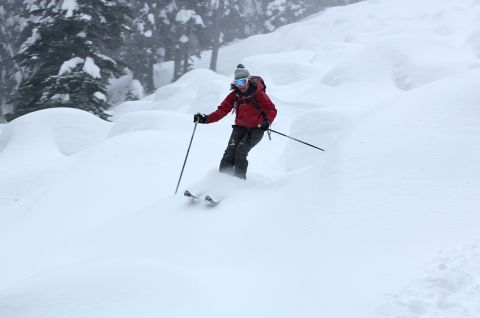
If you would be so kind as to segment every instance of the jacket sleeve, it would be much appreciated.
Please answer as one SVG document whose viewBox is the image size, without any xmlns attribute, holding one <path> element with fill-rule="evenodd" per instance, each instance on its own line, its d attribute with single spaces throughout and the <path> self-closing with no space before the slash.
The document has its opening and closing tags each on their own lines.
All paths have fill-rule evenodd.
<svg viewBox="0 0 480 318">
<path fill-rule="evenodd" d="M 218 121 L 224 117 L 232 110 L 234 101 L 234 92 L 232 91 L 222 102 L 218 107 L 217 110 L 208 115 L 208 118 L 207 123 L 213 123 Z"/>
<path fill-rule="evenodd" d="M 257 94 L 257 101 L 266 115 L 266 116 L 270 123 L 272 123 L 275 118 L 277 114 L 277 111 L 275 106 L 266 93 L 260 90 Z"/>
</svg>

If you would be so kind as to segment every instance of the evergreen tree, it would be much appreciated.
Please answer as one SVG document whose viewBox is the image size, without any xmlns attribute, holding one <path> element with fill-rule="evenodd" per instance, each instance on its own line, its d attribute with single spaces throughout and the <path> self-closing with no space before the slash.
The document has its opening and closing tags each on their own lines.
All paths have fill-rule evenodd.
<svg viewBox="0 0 480 318">
<path fill-rule="evenodd" d="M 143 97 L 138 95 L 138 83 L 141 83 L 144 93 L 150 93 L 155 89 L 154 85 L 153 68 L 155 64 L 164 61 L 165 53 L 165 40 L 160 26 L 160 13 L 166 2 L 165 0 L 134 0 L 129 2 L 132 11 L 136 13 L 131 25 L 131 32 L 125 34 L 126 39 L 124 48 L 118 55 L 126 64 L 131 71 L 136 84 L 134 86 L 129 93 L 130 99 L 137 99 Z"/>
<path fill-rule="evenodd" d="M 174 60 L 174 67 L 173 82 L 181 76 L 192 69 L 191 56 L 195 55 L 199 55 L 202 49 L 202 42 L 205 42 L 205 25 L 202 17 L 199 13 L 204 7 L 204 1 L 199 1 L 193 2 L 186 0 L 172 0 L 160 11 L 160 27 L 161 31 L 165 36 L 166 50 L 165 54 L 166 60 Z"/>
<path fill-rule="evenodd" d="M 225 0 L 225 3 L 223 15 L 220 19 L 220 23 L 218 27 L 221 31 L 221 41 L 220 45 L 224 45 L 237 39 L 246 37 L 245 29 L 245 24 L 249 24 L 248 20 L 243 17 L 241 13 L 241 1 L 237 0 Z"/>
<path fill-rule="evenodd" d="M 29 23 L 29 27 L 32 31 L 30 38 L 25 41 L 16 58 L 21 66 L 26 70 L 26 79 L 21 83 L 13 101 L 16 110 L 5 117 L 10 120 L 27 113 L 42 109 L 56 107 L 69 107 L 81 109 L 88 111 L 104 119 L 109 117 L 107 111 L 109 106 L 106 94 L 106 87 L 110 77 L 122 75 L 123 66 L 103 53 L 122 47 L 121 34 L 125 27 L 129 12 L 127 7 L 119 1 L 99 0 L 46 0 L 39 1 L 30 7 L 30 12 L 34 17 Z"/>
<path fill-rule="evenodd" d="M 314 3 L 310 1 L 300 0 L 284 0 L 278 1 L 271 2 L 267 5 L 266 9 L 266 13 L 267 17 L 265 25 L 268 30 L 271 31 L 282 25 L 289 23 L 290 21 L 294 21 L 298 20 L 313 11 L 312 10 L 314 5 L 320 6 L 321 2 L 318 1 Z"/>
</svg>

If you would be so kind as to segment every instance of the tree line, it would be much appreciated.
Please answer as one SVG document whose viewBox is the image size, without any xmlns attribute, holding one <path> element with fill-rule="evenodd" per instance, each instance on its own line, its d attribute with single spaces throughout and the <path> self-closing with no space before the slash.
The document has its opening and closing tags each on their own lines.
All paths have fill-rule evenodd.
<svg viewBox="0 0 480 318">
<path fill-rule="evenodd" d="M 206 50 L 212 50 L 210 68 L 215 71 L 219 48 L 235 40 L 262 33 L 270 32 L 282 25 L 297 21 L 326 7 L 351 3 L 359 0 L 128 0 L 3 0 L 0 9 L 0 119 L 12 120 L 17 117 L 37 110 L 54 107 L 71 107 L 86 110 L 104 119 L 108 119 L 111 105 L 107 90 L 110 80 L 129 73 L 133 80 L 126 98 L 137 99 L 155 90 L 153 65 L 172 60 L 174 65 L 171 81 L 175 80 L 192 69 L 192 57 Z"/>
</svg>

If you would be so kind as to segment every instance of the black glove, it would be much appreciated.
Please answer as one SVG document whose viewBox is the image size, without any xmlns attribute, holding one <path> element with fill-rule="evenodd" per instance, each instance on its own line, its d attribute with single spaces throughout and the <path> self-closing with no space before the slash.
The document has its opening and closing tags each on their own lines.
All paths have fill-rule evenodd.
<svg viewBox="0 0 480 318">
<path fill-rule="evenodd" d="M 204 114 L 198 113 L 194 115 L 194 120 L 192 120 L 196 123 L 205 124 L 207 124 L 208 118 L 208 116 Z"/>
<path fill-rule="evenodd" d="M 259 128 L 264 131 L 267 131 L 269 129 L 270 125 L 271 124 L 267 121 L 266 121 L 262 122 L 262 123 L 258 125 L 258 129 Z"/>
</svg>

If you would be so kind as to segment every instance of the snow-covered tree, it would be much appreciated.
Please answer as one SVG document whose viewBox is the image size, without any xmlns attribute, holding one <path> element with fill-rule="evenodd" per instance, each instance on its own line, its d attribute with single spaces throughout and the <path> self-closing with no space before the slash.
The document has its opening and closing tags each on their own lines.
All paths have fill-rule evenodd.
<svg viewBox="0 0 480 318">
<path fill-rule="evenodd" d="M 163 62 L 165 55 L 165 37 L 160 26 L 160 12 L 166 2 L 165 0 L 130 0 L 129 5 L 135 15 L 131 22 L 131 32 L 125 34 L 126 39 L 124 48 L 118 53 L 111 52 L 123 60 L 131 71 L 136 82 L 134 84 L 134 91 L 129 92 L 130 99 L 140 98 L 137 92 L 142 91 L 150 94 L 154 89 L 153 65 L 157 63 Z M 143 88 L 139 90 L 139 85 Z"/>
<path fill-rule="evenodd" d="M 166 58 L 174 61 L 174 70 L 173 79 L 174 81 L 187 72 L 192 69 L 191 56 L 195 55 L 199 55 L 202 49 L 202 38 L 204 38 L 205 25 L 202 17 L 199 13 L 204 7 L 204 1 L 200 1 L 194 2 L 186 0 L 172 0 L 160 11 L 160 23 L 159 27 L 165 36 L 166 50 Z"/>
<path fill-rule="evenodd" d="M 268 30 L 272 31 L 279 26 L 289 23 L 291 21 L 295 21 L 311 12 L 312 8 L 315 4 L 319 7 L 321 4 L 321 0 L 314 3 L 310 1 L 300 0 L 277 0 L 272 2 L 268 3 L 266 10 L 266 14 L 267 18 L 265 21 L 265 25 Z"/>
<path fill-rule="evenodd" d="M 110 106 L 107 99 L 106 88 L 109 79 L 113 76 L 118 76 L 122 74 L 123 66 L 119 63 L 105 54 L 105 52 L 120 48 L 122 43 L 121 34 L 126 24 L 129 12 L 127 7 L 119 1 L 99 0 L 43 0 L 30 7 L 30 13 L 35 17 L 28 23 L 32 34 L 23 44 L 17 56 L 19 63 L 26 71 L 26 78 L 22 81 L 13 101 L 15 108 L 14 112 L 6 115 L 9 120 L 30 112 L 42 109 L 56 107 L 70 107 L 86 110 L 104 119 L 109 117 L 107 111 Z"/>
</svg>

